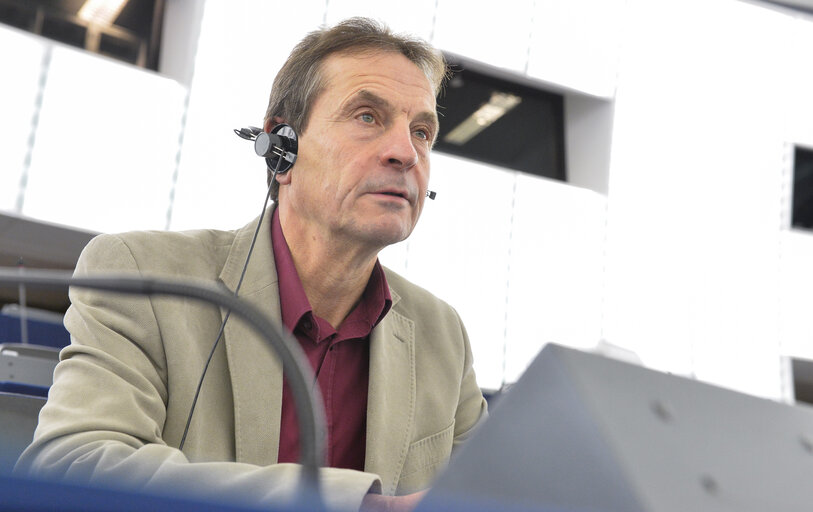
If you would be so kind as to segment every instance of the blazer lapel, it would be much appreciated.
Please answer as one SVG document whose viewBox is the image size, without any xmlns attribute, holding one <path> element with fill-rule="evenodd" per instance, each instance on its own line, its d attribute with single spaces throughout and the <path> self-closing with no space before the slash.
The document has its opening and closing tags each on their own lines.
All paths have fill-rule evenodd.
<svg viewBox="0 0 813 512">
<path fill-rule="evenodd" d="M 365 470 L 380 475 L 382 482 L 382 493 L 391 495 L 395 493 L 403 465 L 410 443 L 415 411 L 416 387 L 414 340 L 415 322 L 394 310 L 400 297 L 391 289 L 393 301 L 392 309 L 371 334 L 370 361 L 370 374 L 368 400 Z"/>
<path fill-rule="evenodd" d="M 272 464 L 277 461 L 282 397 L 282 366 L 269 341 L 260 336 L 239 317 L 232 315 L 225 327 L 224 338 L 233 390 L 234 404 L 236 461 L 260 465 Z M 281 325 L 278 282 L 270 235 L 270 223 L 273 206 L 266 211 L 249 264 L 238 295 L 268 315 L 273 322 Z M 238 231 L 220 276 L 223 283 L 232 291 L 236 289 L 257 224 L 258 219 Z"/>
</svg>

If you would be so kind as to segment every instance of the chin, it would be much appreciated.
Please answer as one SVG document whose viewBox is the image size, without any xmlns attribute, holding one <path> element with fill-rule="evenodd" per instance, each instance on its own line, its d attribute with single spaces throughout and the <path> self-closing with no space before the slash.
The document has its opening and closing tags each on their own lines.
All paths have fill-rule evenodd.
<svg viewBox="0 0 813 512">
<path fill-rule="evenodd" d="M 392 226 L 387 229 L 383 229 L 383 226 L 376 226 L 375 229 L 371 229 L 364 234 L 365 239 L 369 242 L 383 248 L 390 245 L 406 240 L 412 232 L 412 227 L 400 226 Z"/>
<path fill-rule="evenodd" d="M 382 248 L 401 242 L 407 239 L 410 233 L 400 233 L 398 234 L 382 235 L 375 237 L 370 238 L 374 243 Z"/>
</svg>

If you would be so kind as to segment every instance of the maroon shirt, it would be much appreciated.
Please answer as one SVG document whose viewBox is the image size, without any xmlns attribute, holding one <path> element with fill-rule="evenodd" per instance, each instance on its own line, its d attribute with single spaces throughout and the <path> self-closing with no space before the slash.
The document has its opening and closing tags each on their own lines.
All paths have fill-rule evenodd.
<svg viewBox="0 0 813 512">
<path fill-rule="evenodd" d="M 314 315 L 297 272 L 280 224 L 278 210 L 274 210 L 271 231 L 279 286 L 282 321 L 287 330 L 293 333 L 310 361 L 325 403 L 327 431 L 328 466 L 363 470 L 366 444 L 366 422 L 369 370 L 369 334 L 389 310 L 392 302 L 387 283 L 381 264 L 377 260 L 372 274 L 359 303 L 336 330 L 326 320 Z M 278 462 L 299 462 L 299 432 L 292 393 L 286 380 L 283 387 Z"/>
</svg>

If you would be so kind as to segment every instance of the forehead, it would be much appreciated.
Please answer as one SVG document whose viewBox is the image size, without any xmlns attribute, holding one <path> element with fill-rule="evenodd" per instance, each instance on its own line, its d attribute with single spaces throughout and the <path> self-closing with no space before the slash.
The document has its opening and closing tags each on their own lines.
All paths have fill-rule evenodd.
<svg viewBox="0 0 813 512">
<path fill-rule="evenodd" d="M 345 101 L 361 91 L 366 91 L 392 98 L 400 102 L 409 103 L 412 108 L 435 110 L 435 93 L 429 80 L 420 68 L 402 54 L 394 52 L 375 52 L 371 53 L 338 53 L 328 56 L 323 63 L 324 92 L 332 96 L 334 100 Z"/>
</svg>

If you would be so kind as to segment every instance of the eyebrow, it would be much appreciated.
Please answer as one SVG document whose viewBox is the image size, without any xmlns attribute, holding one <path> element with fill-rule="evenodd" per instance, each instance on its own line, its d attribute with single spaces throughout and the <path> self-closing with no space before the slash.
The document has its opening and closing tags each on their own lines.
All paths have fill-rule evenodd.
<svg viewBox="0 0 813 512">
<path fill-rule="evenodd" d="M 366 89 L 361 89 L 345 106 L 343 111 L 348 112 L 355 108 L 359 102 L 365 102 L 383 110 L 392 110 L 394 107 L 388 100 Z M 416 115 L 415 120 L 419 122 L 430 124 L 435 138 L 438 132 L 439 124 L 437 113 L 433 111 L 423 111 Z"/>
</svg>

